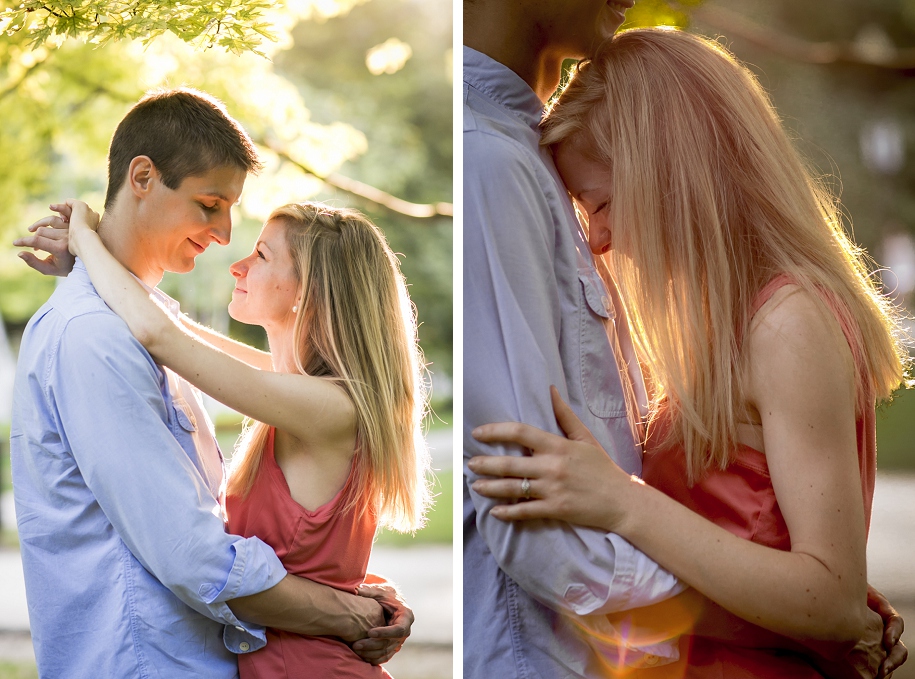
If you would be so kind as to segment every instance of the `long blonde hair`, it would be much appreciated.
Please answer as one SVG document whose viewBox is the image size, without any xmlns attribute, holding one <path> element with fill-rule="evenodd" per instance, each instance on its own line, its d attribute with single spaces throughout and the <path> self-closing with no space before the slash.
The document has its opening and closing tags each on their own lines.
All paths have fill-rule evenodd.
<svg viewBox="0 0 915 679">
<path fill-rule="evenodd" d="M 417 342 L 415 316 L 397 260 L 379 229 L 359 212 L 313 203 L 289 204 L 274 210 L 267 221 L 277 220 L 285 226 L 287 241 L 299 286 L 299 307 L 294 326 L 295 366 L 299 373 L 336 380 L 348 395 L 356 410 L 357 440 L 353 476 L 348 486 L 348 497 L 344 510 L 373 511 L 381 524 L 404 532 L 420 527 L 431 496 L 427 476 L 429 459 L 420 427 L 427 403 L 422 357 Z M 241 438 L 226 492 L 244 496 L 249 493 L 260 465 L 269 430 L 263 423 L 252 423 Z"/>
<path fill-rule="evenodd" d="M 846 325 L 856 329 L 858 410 L 873 406 L 874 398 L 886 399 L 900 383 L 910 360 L 899 336 L 899 311 L 879 290 L 870 273 L 870 259 L 846 235 L 836 200 L 805 166 L 786 135 L 767 96 L 751 73 L 718 43 L 675 30 L 640 29 L 620 33 L 579 66 L 543 122 L 542 144 L 572 143 L 610 171 L 610 218 L 614 250 L 604 258 L 622 294 L 639 353 L 650 368 L 650 383 L 653 388 L 649 432 L 660 432 L 658 445 L 684 445 L 691 483 L 714 463 L 723 469 L 730 460 L 742 411 L 746 367 L 740 339 L 747 333 L 752 305 L 761 288 L 784 273 L 814 298 L 830 318 L 823 294 L 837 300 Z"/>
</svg>

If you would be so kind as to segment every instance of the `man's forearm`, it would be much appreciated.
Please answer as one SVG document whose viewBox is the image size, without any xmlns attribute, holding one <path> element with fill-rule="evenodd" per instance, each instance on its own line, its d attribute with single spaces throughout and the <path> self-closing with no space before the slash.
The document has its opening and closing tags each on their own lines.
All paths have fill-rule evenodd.
<svg viewBox="0 0 915 679">
<path fill-rule="evenodd" d="M 385 622 L 383 609 L 377 601 L 351 594 L 295 576 L 288 575 L 274 587 L 258 594 L 234 599 L 227 602 L 234 614 L 242 620 L 300 634 L 319 636 L 336 636 L 348 641 L 353 641 L 366 637 L 368 629 L 383 626 Z"/>
</svg>

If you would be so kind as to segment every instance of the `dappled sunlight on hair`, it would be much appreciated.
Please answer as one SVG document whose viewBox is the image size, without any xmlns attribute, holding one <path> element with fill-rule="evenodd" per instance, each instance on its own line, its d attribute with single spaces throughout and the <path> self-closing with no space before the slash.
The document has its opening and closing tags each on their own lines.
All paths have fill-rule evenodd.
<svg viewBox="0 0 915 679">
<path fill-rule="evenodd" d="M 712 465 L 724 468 L 731 459 L 745 396 L 746 355 L 738 341 L 748 327 L 752 302 L 767 283 L 785 273 L 811 296 L 828 319 L 834 316 L 821 299 L 823 291 L 840 301 L 860 333 L 861 361 L 856 379 L 859 412 L 876 398 L 885 400 L 900 383 L 910 360 L 901 339 L 900 313 L 871 277 L 873 262 L 846 234 L 837 200 L 796 153 L 760 83 L 721 44 L 677 30 L 639 29 L 620 33 L 579 66 L 543 121 L 543 145 L 569 144 L 611 171 L 608 219 L 613 226 L 613 249 L 602 261 L 620 288 L 639 354 L 651 371 L 646 377 L 654 390 L 650 428 L 657 444 L 684 446 L 691 481 Z M 660 414 L 669 424 L 657 435 Z"/>
</svg>

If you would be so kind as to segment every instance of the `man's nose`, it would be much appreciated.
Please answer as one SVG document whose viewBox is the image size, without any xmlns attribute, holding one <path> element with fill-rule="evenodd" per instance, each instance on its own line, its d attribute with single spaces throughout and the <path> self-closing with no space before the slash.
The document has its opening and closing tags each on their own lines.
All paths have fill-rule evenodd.
<svg viewBox="0 0 915 679">
<path fill-rule="evenodd" d="M 224 246 L 230 243 L 232 224 L 231 214 L 230 212 L 210 226 L 210 232 L 212 239 L 220 245 Z"/>
</svg>

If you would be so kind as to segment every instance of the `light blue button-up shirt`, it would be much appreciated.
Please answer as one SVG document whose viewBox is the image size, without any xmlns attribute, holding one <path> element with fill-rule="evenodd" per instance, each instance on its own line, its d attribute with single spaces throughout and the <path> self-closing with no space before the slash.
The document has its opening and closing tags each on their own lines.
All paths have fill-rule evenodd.
<svg viewBox="0 0 915 679">
<path fill-rule="evenodd" d="M 522 454 L 517 448 L 479 445 L 470 434 L 474 427 L 487 422 L 520 421 L 560 434 L 550 403 L 549 386 L 553 384 L 616 462 L 629 473 L 640 473 L 641 457 L 627 414 L 620 373 L 611 348 L 616 341 L 612 299 L 597 272 L 576 216 L 548 152 L 539 146 L 542 102 L 518 75 L 489 57 L 464 47 L 464 458 L 479 454 Z M 474 493 L 468 486 L 476 477 L 465 467 L 464 514 L 464 676 L 470 678 L 605 677 L 608 666 L 638 662 L 648 654 L 676 658 L 675 644 L 627 652 L 599 643 L 608 612 L 650 605 L 680 592 L 686 587 L 620 536 L 554 521 L 504 523 L 489 516 L 493 502 Z"/>
<path fill-rule="evenodd" d="M 226 535 L 218 498 L 221 482 L 220 461 L 202 460 L 194 446 L 196 419 L 188 417 L 187 404 L 171 395 L 167 376 L 96 293 L 80 261 L 28 324 L 21 344 L 14 393 L 11 456 L 15 501 L 33 642 L 40 676 L 78 679 L 145 677 L 237 677 L 236 653 L 260 648 L 266 643 L 263 628 L 238 621 L 225 602 L 236 597 L 258 593 L 275 585 L 287 574 L 273 551 L 259 539 Z"/>
</svg>

